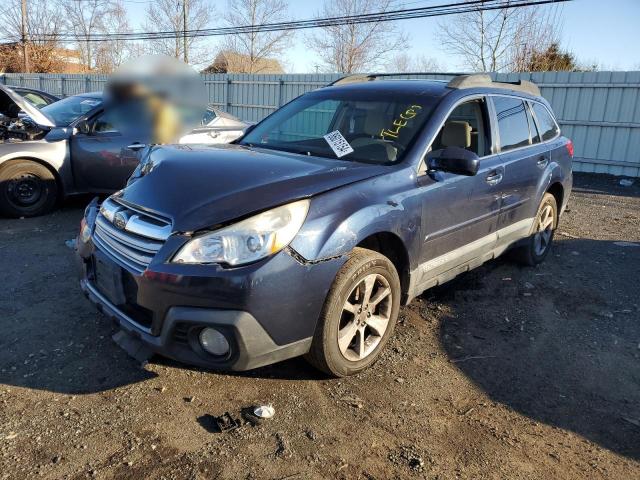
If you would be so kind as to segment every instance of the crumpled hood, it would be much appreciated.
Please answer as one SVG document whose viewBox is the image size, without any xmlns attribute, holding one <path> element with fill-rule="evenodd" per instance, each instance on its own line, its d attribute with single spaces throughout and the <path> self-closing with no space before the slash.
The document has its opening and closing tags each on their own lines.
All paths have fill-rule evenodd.
<svg viewBox="0 0 640 480">
<path fill-rule="evenodd" d="M 39 125 L 49 127 L 54 127 L 55 125 L 54 121 L 43 112 L 33 105 L 23 97 L 8 87 L 0 84 L 0 113 L 11 118 L 18 118 L 18 115 L 21 110 L 30 117 L 33 121 Z"/>
<path fill-rule="evenodd" d="M 147 173 L 129 185 L 117 195 L 124 201 L 172 219 L 174 231 L 193 231 L 232 221 L 241 217 L 298 199 L 309 197 L 351 183 L 369 178 L 387 172 L 389 167 L 292 154 L 270 150 L 233 145 L 175 145 L 154 148 L 144 168 Z"/>
</svg>

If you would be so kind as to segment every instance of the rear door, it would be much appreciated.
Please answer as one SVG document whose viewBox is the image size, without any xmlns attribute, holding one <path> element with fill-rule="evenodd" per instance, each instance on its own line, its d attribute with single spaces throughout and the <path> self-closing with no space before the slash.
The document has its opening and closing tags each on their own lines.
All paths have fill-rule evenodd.
<svg viewBox="0 0 640 480">
<path fill-rule="evenodd" d="M 507 244 L 528 234 L 538 206 L 536 196 L 537 188 L 549 162 L 549 147 L 541 142 L 540 136 L 532 116 L 529 102 L 518 97 L 498 95 L 493 95 L 492 99 L 497 127 L 499 153 L 504 169 L 504 177 L 502 183 L 502 209 L 498 220 L 499 242 Z"/>
<path fill-rule="evenodd" d="M 79 186 L 90 191 L 114 191 L 124 187 L 126 181 L 138 164 L 138 157 L 137 152 L 126 147 L 132 144 L 137 143 L 145 144 L 145 139 L 136 139 L 115 129 L 107 113 L 101 112 L 89 120 L 89 133 L 76 133 L 70 141 L 71 158 L 76 181 Z"/>
<path fill-rule="evenodd" d="M 481 158 L 479 172 L 473 177 L 440 172 L 425 173 L 419 180 L 423 194 L 423 234 L 424 242 L 421 253 L 423 280 L 431 278 L 490 251 L 495 246 L 495 234 L 498 216 L 500 212 L 503 171 L 500 158 L 492 152 L 492 141 L 488 107 L 485 97 L 481 96 L 457 105 L 447 118 L 426 155 L 427 159 L 438 154 L 444 147 L 457 146 L 474 152 Z"/>
</svg>

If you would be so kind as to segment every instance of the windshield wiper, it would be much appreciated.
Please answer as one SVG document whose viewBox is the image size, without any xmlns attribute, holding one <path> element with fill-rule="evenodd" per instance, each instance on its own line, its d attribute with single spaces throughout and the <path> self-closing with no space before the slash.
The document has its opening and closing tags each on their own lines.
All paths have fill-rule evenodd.
<svg viewBox="0 0 640 480">
<path fill-rule="evenodd" d="M 338 158 L 327 153 L 327 154 L 321 152 L 313 151 L 307 148 L 302 149 L 288 148 L 283 146 L 277 145 L 247 143 L 243 144 L 244 145 L 253 148 L 262 148 L 272 150 L 280 151 L 297 154 L 308 156 L 314 156 L 336 160 L 349 161 L 352 159 L 344 158 Z"/>
</svg>

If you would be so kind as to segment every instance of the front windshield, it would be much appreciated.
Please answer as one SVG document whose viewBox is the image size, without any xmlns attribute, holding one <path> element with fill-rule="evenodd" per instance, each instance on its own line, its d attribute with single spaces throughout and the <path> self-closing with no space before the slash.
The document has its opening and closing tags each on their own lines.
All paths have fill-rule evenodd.
<svg viewBox="0 0 640 480">
<path fill-rule="evenodd" d="M 71 96 L 41 108 L 41 111 L 53 120 L 56 126 L 64 127 L 69 125 L 77 119 L 102 103 L 101 99 L 93 97 L 77 96 Z"/>
<path fill-rule="evenodd" d="M 302 96 L 288 104 L 260 123 L 241 140 L 239 144 L 351 161 L 387 164 L 399 162 L 428 118 L 437 98 L 431 95 L 416 93 L 400 94 L 393 92 L 368 89 L 364 91 L 332 90 L 319 91 Z"/>
</svg>

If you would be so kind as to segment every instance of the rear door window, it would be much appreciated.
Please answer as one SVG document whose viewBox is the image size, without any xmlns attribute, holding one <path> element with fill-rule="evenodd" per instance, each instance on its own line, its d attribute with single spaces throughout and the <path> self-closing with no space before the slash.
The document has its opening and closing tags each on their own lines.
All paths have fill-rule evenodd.
<svg viewBox="0 0 640 480">
<path fill-rule="evenodd" d="M 510 97 L 494 96 L 493 100 L 496 112 L 501 150 L 503 152 L 530 145 L 530 136 L 529 125 L 525 105 L 522 100 Z"/>
<path fill-rule="evenodd" d="M 546 141 L 551 139 L 555 137 L 558 133 L 558 128 L 556 123 L 546 108 L 541 104 L 537 103 L 533 103 L 533 109 L 541 135 L 542 141 Z"/>
</svg>

